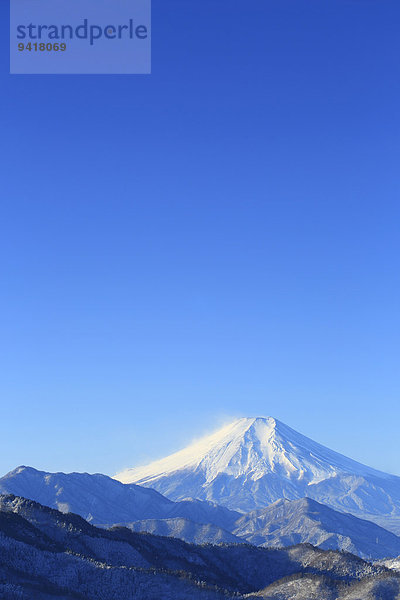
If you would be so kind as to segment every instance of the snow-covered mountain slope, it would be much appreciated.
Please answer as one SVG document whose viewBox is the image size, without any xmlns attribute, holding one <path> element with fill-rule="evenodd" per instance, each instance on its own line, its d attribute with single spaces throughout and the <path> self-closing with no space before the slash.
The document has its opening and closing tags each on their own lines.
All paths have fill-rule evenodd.
<svg viewBox="0 0 400 600">
<path fill-rule="evenodd" d="M 308 543 L 326 550 L 330 549 L 347 551 L 367 559 L 375 559 L 398 556 L 400 549 L 400 537 L 369 521 L 361 519 L 349 514 L 339 512 L 308 498 L 297 500 L 279 500 L 267 508 L 248 513 L 239 519 L 233 532 L 238 536 L 253 544 L 269 547 L 280 547 L 303 543 Z"/>
<path fill-rule="evenodd" d="M 167 519 L 150 519 L 138 521 L 125 525 L 133 531 L 150 533 L 156 535 L 178 538 L 186 542 L 196 544 L 243 544 L 245 541 L 227 531 L 210 524 L 201 524 L 185 519 L 179 517 Z"/>
<path fill-rule="evenodd" d="M 389 572 L 378 576 L 364 578 L 357 582 L 351 584 L 335 581 L 328 577 L 319 575 L 299 573 L 297 576 L 285 577 L 257 593 L 246 597 L 246 600 L 399 600 L 400 588 L 400 578 L 394 573 Z"/>
<path fill-rule="evenodd" d="M 385 566 L 386 567 L 399 573 L 400 573 L 400 556 L 399 556 L 395 558 L 388 558 L 390 559 L 376 561 L 376 564 Z"/>
<path fill-rule="evenodd" d="M 65 512 L 74 512 L 93 524 L 102 525 L 122 524 L 145 519 L 185 518 L 200 524 L 211 524 L 219 528 L 230 529 L 239 515 L 235 512 L 208 502 L 196 501 L 173 502 L 154 490 L 135 485 L 125 485 L 109 477 L 99 474 L 92 475 L 85 473 L 48 473 L 22 466 L 0 478 L 0 494 L 11 494 L 31 499 L 43 505 Z"/>
<path fill-rule="evenodd" d="M 23 466 L 15 469 L 0 479 L 0 494 L 12 494 L 30 499 L 63 512 L 73 512 L 82 516 L 90 522 L 99 524 L 129 521 L 157 516 L 162 518 L 171 505 L 171 501 L 155 491 L 134 485 L 125 486 L 106 476 L 100 474 L 90 475 L 86 473 L 50 473 L 39 471 L 33 468 Z"/>
<path fill-rule="evenodd" d="M 373 520 L 395 532 L 400 532 L 400 478 L 381 472 L 350 459 L 317 443 L 271 417 L 263 418 L 242 418 L 172 455 L 143 467 L 129 469 L 115 476 L 116 480 L 126 483 L 134 483 L 153 488 L 175 501 L 188 497 L 209 500 L 238 511 L 246 512 L 265 507 L 281 498 L 294 499 L 310 497 L 335 509 Z"/>
</svg>

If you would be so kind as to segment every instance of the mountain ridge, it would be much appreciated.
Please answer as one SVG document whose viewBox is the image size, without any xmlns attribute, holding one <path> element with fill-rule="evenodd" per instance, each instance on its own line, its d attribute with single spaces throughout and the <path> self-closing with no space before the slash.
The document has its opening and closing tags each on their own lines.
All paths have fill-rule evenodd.
<svg viewBox="0 0 400 600">
<path fill-rule="evenodd" d="M 200 524 L 211 524 L 218 528 L 229 530 L 239 515 L 234 511 L 210 503 L 197 500 L 176 502 L 171 501 L 158 492 L 141 486 L 123 484 L 105 475 L 82 473 L 50 473 L 21 465 L 0 479 L 0 494 L 11 494 L 31 499 L 45 506 L 65 512 L 72 512 L 80 515 L 89 522 L 100 526 L 118 523 L 126 523 L 147 519 L 184 518 Z"/>
<path fill-rule="evenodd" d="M 263 547 L 284 547 L 299 543 L 308 543 L 325 550 L 340 550 L 350 552 L 368 560 L 372 559 L 376 560 L 391 557 L 395 558 L 399 554 L 400 544 L 400 537 L 369 521 L 364 520 L 347 513 L 340 513 L 310 498 L 304 498 L 297 500 L 280 499 L 266 508 L 248 513 L 239 518 L 235 524 L 234 534 L 250 543 Z"/>
</svg>

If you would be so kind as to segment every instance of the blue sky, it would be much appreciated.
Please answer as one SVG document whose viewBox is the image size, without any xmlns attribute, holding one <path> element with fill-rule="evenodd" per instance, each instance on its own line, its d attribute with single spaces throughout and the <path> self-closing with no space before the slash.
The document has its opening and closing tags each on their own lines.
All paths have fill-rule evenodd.
<svg viewBox="0 0 400 600">
<path fill-rule="evenodd" d="M 1 474 L 23 463 L 43 469 L 110 473 L 168 453 L 233 416 L 272 415 L 314 439 L 359 460 L 400 475 L 398 437 L 400 413 L 399 146 L 400 114 L 398 2 L 360 0 L 153 1 L 153 74 L 149 76 L 8 76 L 7 6 L 1 2 L 0 107 L 1 126 L 0 321 Z"/>
</svg>

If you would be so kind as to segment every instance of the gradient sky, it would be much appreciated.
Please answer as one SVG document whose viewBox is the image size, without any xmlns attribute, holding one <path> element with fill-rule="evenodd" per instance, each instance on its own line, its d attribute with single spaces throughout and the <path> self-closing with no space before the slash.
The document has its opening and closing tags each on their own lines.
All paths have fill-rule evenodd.
<svg viewBox="0 0 400 600">
<path fill-rule="evenodd" d="M 46 470 L 104 472 L 109 474 L 173 451 L 232 417 L 272 415 L 310 437 L 360 461 L 400 475 L 399 425 L 400 421 L 400 199 L 399 195 L 400 105 L 400 4 L 385 0 L 153 0 L 153 74 L 149 76 L 9 76 L 8 71 L 8 3 L 0 4 L 0 132 L 1 154 L 0 259 L 0 396 L 1 406 L 0 475 L 22 463 Z"/>
</svg>

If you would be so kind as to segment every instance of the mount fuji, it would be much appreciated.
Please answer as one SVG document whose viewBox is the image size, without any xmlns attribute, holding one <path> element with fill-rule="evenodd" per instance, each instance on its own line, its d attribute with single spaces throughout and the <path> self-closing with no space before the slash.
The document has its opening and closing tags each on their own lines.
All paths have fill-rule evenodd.
<svg viewBox="0 0 400 600">
<path fill-rule="evenodd" d="M 341 512 L 346 512 L 374 522 L 396 533 L 400 534 L 400 478 L 371 468 L 344 456 L 313 441 L 272 417 L 238 419 L 214 433 L 201 439 L 181 451 L 143 467 L 128 469 L 116 475 L 115 479 L 125 483 L 133 483 L 152 488 L 175 501 L 191 498 L 210 501 L 243 513 L 263 508 L 282 498 L 292 500 L 308 497 Z"/>
</svg>

